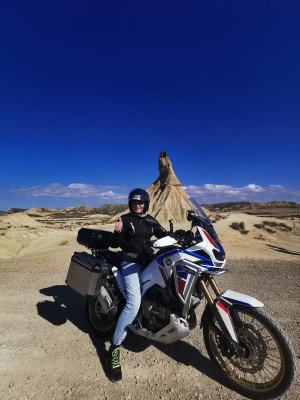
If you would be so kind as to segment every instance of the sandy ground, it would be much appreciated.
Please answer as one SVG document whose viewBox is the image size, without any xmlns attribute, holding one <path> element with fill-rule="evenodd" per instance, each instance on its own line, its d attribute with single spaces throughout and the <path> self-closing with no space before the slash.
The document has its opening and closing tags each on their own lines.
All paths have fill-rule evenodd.
<svg viewBox="0 0 300 400">
<path fill-rule="evenodd" d="M 262 217 L 250 215 L 243 213 L 234 213 L 217 216 L 214 226 L 220 238 L 228 259 L 244 258 L 277 259 L 286 260 L 288 256 L 300 255 L 300 220 L 297 216 L 283 219 L 271 217 Z M 60 246 L 71 245 L 76 249 L 76 237 L 79 228 L 83 226 L 113 231 L 115 224 L 101 224 L 101 216 L 83 220 L 67 219 L 63 222 L 55 219 L 35 219 L 23 213 L 0 216 L 0 259 L 9 259 L 13 257 L 20 257 L 26 255 L 35 255 Z M 230 228 L 233 223 L 243 224 L 245 233 Z M 175 224 L 174 229 L 189 229 L 191 225 L 187 222 L 182 224 Z M 164 227 L 168 230 L 169 226 L 165 223 Z"/>
<path fill-rule="evenodd" d="M 117 384 L 110 383 L 103 370 L 105 349 L 109 345 L 97 337 L 90 328 L 86 318 L 84 300 L 64 284 L 71 256 L 75 250 L 84 251 L 83 247 L 76 243 L 76 230 L 51 230 L 26 219 L 18 228 L 10 221 L 10 231 L 15 230 L 15 248 L 6 235 L 0 236 L 0 314 L 0 398 L 5 400 L 116 399 L 158 399 L 162 400 L 181 399 L 244 399 L 228 387 L 207 356 L 199 326 L 194 329 L 190 336 L 179 342 L 168 346 L 154 343 L 130 334 L 125 340 L 122 355 L 124 380 Z M 261 300 L 270 314 L 283 326 L 295 349 L 299 371 L 300 353 L 300 330 L 299 313 L 300 291 L 300 256 L 298 226 L 294 226 L 294 236 L 278 230 L 272 234 L 252 228 L 247 235 L 227 228 L 230 221 L 244 220 L 245 228 L 252 226 L 252 216 L 236 215 L 217 221 L 216 228 L 227 252 L 229 273 L 217 278 L 222 290 L 231 289 L 246 293 Z M 300 382 L 298 377 L 293 387 L 283 399 L 300 400 Z M 17 249 L 21 242 L 19 234 L 25 238 L 27 242 L 12 258 L 12 249 Z M 204 309 L 201 305 L 198 310 L 199 317 Z M 263 235 L 263 239 L 255 239 L 256 235 Z M 8 225 L 7 221 L 2 222 L 2 226 Z M 33 235 L 32 239 L 28 241 L 28 235 Z"/>
</svg>

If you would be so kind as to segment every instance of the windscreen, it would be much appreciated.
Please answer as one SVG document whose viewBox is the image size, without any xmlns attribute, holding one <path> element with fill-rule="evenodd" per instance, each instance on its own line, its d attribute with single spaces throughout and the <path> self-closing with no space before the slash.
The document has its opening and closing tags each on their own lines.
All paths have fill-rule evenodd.
<svg viewBox="0 0 300 400">
<path fill-rule="evenodd" d="M 202 207 L 198 204 L 196 200 L 192 198 L 189 199 L 190 202 L 195 208 L 198 215 L 194 217 L 192 222 L 192 226 L 199 226 L 206 230 L 213 239 L 213 240 L 219 244 L 220 244 L 220 241 L 216 232 L 215 231 L 209 218 Z"/>
</svg>

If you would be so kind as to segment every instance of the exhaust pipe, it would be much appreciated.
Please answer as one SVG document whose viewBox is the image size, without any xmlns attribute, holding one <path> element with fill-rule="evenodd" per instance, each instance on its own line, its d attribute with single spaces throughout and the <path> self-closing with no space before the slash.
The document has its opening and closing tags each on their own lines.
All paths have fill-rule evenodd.
<svg viewBox="0 0 300 400">
<path fill-rule="evenodd" d="M 115 305 L 114 306 L 113 301 L 109 293 L 105 287 L 101 285 L 99 295 L 98 294 L 98 299 L 104 311 L 106 315 L 107 314 L 110 312 L 111 312 Z"/>
</svg>

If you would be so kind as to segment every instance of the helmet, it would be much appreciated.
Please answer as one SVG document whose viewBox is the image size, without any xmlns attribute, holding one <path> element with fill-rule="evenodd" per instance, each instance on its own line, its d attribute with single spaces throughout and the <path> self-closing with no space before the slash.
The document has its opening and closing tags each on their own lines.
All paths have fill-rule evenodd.
<svg viewBox="0 0 300 400">
<path fill-rule="evenodd" d="M 129 194 L 128 199 L 128 205 L 131 212 L 133 212 L 132 201 L 135 200 L 144 202 L 144 208 L 143 212 L 147 212 L 149 208 L 150 200 L 149 194 L 144 190 L 140 188 L 135 188 L 137 189 L 133 189 Z"/>
</svg>

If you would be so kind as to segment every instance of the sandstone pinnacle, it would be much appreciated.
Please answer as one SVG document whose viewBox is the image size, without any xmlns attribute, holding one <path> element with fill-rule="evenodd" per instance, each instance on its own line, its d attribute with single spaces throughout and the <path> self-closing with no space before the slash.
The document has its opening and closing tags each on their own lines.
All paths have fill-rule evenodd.
<svg viewBox="0 0 300 400">
<path fill-rule="evenodd" d="M 161 152 L 158 161 L 159 175 L 155 182 L 146 189 L 150 196 L 151 202 L 150 200 L 149 214 L 156 218 L 161 223 L 167 222 L 171 219 L 176 223 L 186 222 L 186 211 L 190 209 L 194 209 L 194 206 L 189 202 L 189 197 L 184 190 L 179 180 L 176 176 L 173 169 L 172 164 L 166 152 Z"/>
</svg>

